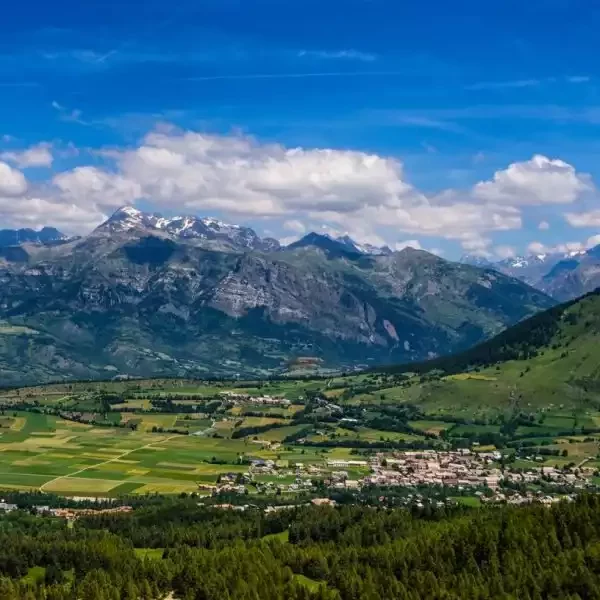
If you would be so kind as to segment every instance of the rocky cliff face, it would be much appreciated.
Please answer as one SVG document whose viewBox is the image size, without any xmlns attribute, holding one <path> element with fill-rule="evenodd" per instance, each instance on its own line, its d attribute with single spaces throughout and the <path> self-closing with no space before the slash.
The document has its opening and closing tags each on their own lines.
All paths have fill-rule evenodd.
<svg viewBox="0 0 600 600">
<path fill-rule="evenodd" d="M 349 368 L 377 363 L 417 360 L 466 348 L 552 303 L 552 299 L 521 282 L 494 271 L 450 262 L 425 252 L 409 249 L 372 255 L 349 250 L 343 241 L 335 241 L 340 247 L 314 239 L 283 249 L 250 233 L 219 225 L 219 234 L 211 238 L 201 227 L 211 227 L 204 222 L 182 230 L 179 219 L 164 225 L 158 216 L 122 211 L 87 237 L 55 246 L 23 245 L 19 262 L 0 258 L 0 371 L 6 383 L 78 377 L 108 377 L 119 374 L 140 375 L 262 375 L 278 371 L 291 358 L 308 355 L 322 358 L 325 366 Z M 181 235 L 192 228 L 200 236 Z"/>
</svg>

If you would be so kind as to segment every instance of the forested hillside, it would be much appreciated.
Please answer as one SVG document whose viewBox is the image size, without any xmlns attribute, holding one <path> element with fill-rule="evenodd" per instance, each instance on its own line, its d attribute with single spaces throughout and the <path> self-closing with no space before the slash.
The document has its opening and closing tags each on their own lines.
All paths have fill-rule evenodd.
<svg viewBox="0 0 600 600">
<path fill-rule="evenodd" d="M 578 352 L 581 346 L 600 335 L 600 288 L 576 300 L 567 302 L 539 313 L 511 327 L 492 338 L 464 352 L 449 356 L 416 364 L 406 364 L 393 367 L 383 367 L 379 371 L 388 372 L 413 372 L 424 373 L 438 370 L 448 373 L 456 373 L 472 368 L 492 365 L 512 360 L 533 360 L 547 350 L 563 348 L 571 353 Z"/>
<path fill-rule="evenodd" d="M 482 509 L 429 509 L 412 514 L 405 510 L 380 510 L 368 507 L 300 508 L 267 515 L 250 508 L 245 513 L 199 507 L 194 500 L 157 501 L 157 505 L 138 509 L 132 513 L 85 517 L 69 527 L 64 520 L 16 512 L 0 518 L 0 596 L 1 600 L 84 598 L 88 600 L 164 598 L 168 593 L 179 599 L 226 600 L 312 600 L 447 599 L 494 598 L 526 600 L 600 598 L 600 498 L 585 495 L 573 503 L 561 503 L 551 508 L 540 506 Z"/>
<path fill-rule="evenodd" d="M 465 352 L 422 363 L 380 369 L 372 372 L 371 380 L 383 377 L 389 380 L 388 388 L 378 390 L 394 401 L 413 404 L 429 414 L 487 420 L 492 415 L 508 419 L 516 415 L 542 422 L 547 414 L 579 414 L 593 417 L 600 406 L 600 363 L 598 349 L 600 338 L 600 290 L 540 313 L 512 327 L 491 339 Z"/>
</svg>

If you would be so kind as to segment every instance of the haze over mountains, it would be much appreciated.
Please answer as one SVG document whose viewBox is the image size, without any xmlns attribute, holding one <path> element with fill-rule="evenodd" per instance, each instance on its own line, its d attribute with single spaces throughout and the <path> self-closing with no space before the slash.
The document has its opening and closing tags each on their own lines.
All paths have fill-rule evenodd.
<svg viewBox="0 0 600 600">
<path fill-rule="evenodd" d="M 575 251 L 564 253 L 547 253 L 513 257 L 496 262 L 491 262 L 484 258 L 473 256 L 462 257 L 461 262 L 481 267 L 488 267 L 517 278 L 561 301 L 572 299 L 594 290 L 600 286 L 600 244 L 588 250 Z"/>
<path fill-rule="evenodd" d="M 447 261 L 427 252 L 407 248 L 399 252 L 364 248 L 347 239 L 337 239 L 313 233 L 283 249 L 276 240 L 261 239 L 253 230 L 208 219 L 182 217 L 167 219 L 125 206 L 86 237 L 49 243 L 35 241 L 4 248 L 0 260 L 0 365 L 5 384 L 73 377 L 81 378 L 126 375 L 256 375 L 278 372 L 296 357 L 308 356 L 323 360 L 322 367 L 351 368 L 373 364 L 419 360 L 468 348 L 527 316 L 554 303 L 550 297 L 515 279 L 495 271 Z"/>
</svg>

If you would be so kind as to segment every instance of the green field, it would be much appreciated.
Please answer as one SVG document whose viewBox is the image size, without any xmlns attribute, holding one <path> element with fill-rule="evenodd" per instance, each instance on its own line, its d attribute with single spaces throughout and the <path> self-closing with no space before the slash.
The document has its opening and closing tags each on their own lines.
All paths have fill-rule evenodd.
<svg viewBox="0 0 600 600">
<path fill-rule="evenodd" d="M 63 420 L 53 416 L 18 411 L 17 419 L 23 419 L 23 428 L 18 432 L 8 431 L 0 436 L 0 488 L 17 489 L 35 489 L 67 495 L 112 496 L 125 493 L 176 493 L 197 491 L 199 484 L 214 484 L 221 473 L 246 471 L 247 467 L 239 464 L 239 457 L 276 458 L 275 453 L 243 440 L 151 433 L 145 431 L 84 425 Z M 279 455 L 295 457 L 296 451 L 279 451 Z"/>
</svg>

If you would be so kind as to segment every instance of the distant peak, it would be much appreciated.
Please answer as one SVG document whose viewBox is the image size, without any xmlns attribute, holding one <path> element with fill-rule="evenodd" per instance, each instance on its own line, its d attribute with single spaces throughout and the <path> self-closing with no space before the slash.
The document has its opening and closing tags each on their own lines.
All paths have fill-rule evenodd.
<svg viewBox="0 0 600 600">
<path fill-rule="evenodd" d="M 213 245 L 210 247 L 233 248 L 240 250 L 268 250 L 277 249 L 280 245 L 273 239 L 263 240 L 251 228 L 228 224 L 212 217 L 203 218 L 195 216 L 186 216 L 164 217 L 159 214 L 141 211 L 130 205 L 126 205 L 114 212 L 111 217 L 97 229 L 104 234 L 108 232 L 118 232 L 122 233 L 140 231 L 145 231 L 153 235 L 159 231 L 164 235 L 190 240 L 196 240 L 200 243 Z"/>
<path fill-rule="evenodd" d="M 330 256 L 340 257 L 341 256 L 360 256 L 360 251 L 353 246 L 334 238 L 327 234 L 322 234 L 314 232 L 310 232 L 300 239 L 288 246 L 289 249 L 293 249 L 307 247 L 315 247 L 325 252 Z"/>
<path fill-rule="evenodd" d="M 135 217 L 139 217 L 143 215 L 142 211 L 141 211 L 130 205 L 125 206 L 121 207 L 114 212 L 111 218 L 119 217 L 124 216 Z"/>
</svg>

